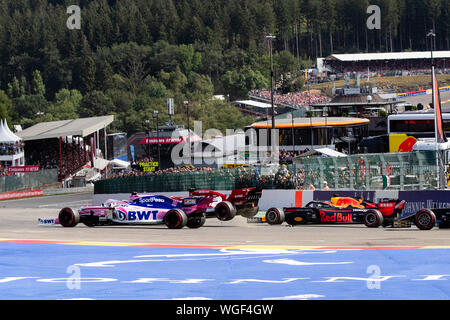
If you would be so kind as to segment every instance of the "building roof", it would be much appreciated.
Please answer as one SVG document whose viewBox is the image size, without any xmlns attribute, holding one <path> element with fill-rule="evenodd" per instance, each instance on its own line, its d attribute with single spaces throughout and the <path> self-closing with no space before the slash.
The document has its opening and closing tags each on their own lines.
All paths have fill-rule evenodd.
<svg viewBox="0 0 450 320">
<path fill-rule="evenodd" d="M 330 157 L 345 157 L 348 155 L 343 153 L 342 153 L 330 148 L 326 147 L 320 147 L 322 148 L 318 148 L 311 150 L 310 150 L 294 158 L 294 162 L 299 162 L 295 160 L 298 160 L 304 158 L 311 155 L 318 154 L 319 154 Z"/>
<path fill-rule="evenodd" d="M 45 139 L 56 138 L 68 136 L 78 136 L 85 137 L 99 130 L 103 129 L 114 121 L 114 116 L 112 115 L 105 116 L 67 120 L 44 122 L 39 123 L 15 134 L 25 141 Z"/>
<path fill-rule="evenodd" d="M 295 118 L 292 125 L 292 119 L 276 119 L 275 124 L 275 128 L 292 128 L 292 126 L 296 128 L 305 127 L 343 126 L 355 125 L 368 124 L 370 120 L 363 118 L 341 117 L 307 117 L 303 118 Z M 254 128 L 264 129 L 268 129 L 272 127 L 271 121 L 261 121 L 252 124 L 251 127 Z"/>
<path fill-rule="evenodd" d="M 384 60 L 395 60 L 418 59 L 430 59 L 431 55 L 430 51 L 421 51 L 417 52 L 393 52 L 371 53 L 343 54 L 334 54 L 328 57 L 327 60 L 337 60 L 345 62 L 358 61 Z M 433 58 L 437 59 L 442 58 L 450 59 L 450 51 L 433 51 Z"/>
<path fill-rule="evenodd" d="M 253 100 L 240 100 L 233 103 L 237 104 L 241 104 L 248 105 L 253 107 L 264 108 L 271 108 L 271 104 L 270 103 L 266 103 Z M 276 103 L 275 105 L 274 103 L 274 107 L 277 107 Z"/>
</svg>

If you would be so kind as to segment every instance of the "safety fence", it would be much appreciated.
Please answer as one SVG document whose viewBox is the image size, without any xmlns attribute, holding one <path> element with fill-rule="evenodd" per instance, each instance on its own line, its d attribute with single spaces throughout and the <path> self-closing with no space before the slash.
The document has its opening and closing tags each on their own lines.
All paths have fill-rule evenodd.
<svg viewBox="0 0 450 320">
<path fill-rule="evenodd" d="M 241 179 L 250 177 L 246 172 L 240 179 L 238 170 L 234 169 L 224 169 L 222 170 L 191 172 L 185 172 L 145 175 L 132 176 L 128 177 L 122 177 L 97 181 L 94 186 L 94 193 L 118 193 L 141 192 L 162 192 L 183 191 L 195 188 L 195 189 L 230 190 L 236 188 L 239 184 L 244 185 L 251 184 L 251 181 L 240 182 Z"/>
<path fill-rule="evenodd" d="M 28 190 L 38 188 L 58 182 L 58 169 L 47 169 L 43 170 L 40 170 L 40 172 L 20 173 L 15 173 L 8 176 L 0 177 L 0 192 L 5 192 L 19 190 Z"/>
<path fill-rule="evenodd" d="M 295 175 L 298 180 L 296 185 L 303 185 L 306 189 L 309 187 L 323 189 L 325 180 L 329 189 L 344 190 L 342 189 L 355 190 L 408 190 L 437 189 L 439 173 L 436 158 L 436 153 L 433 151 L 416 151 L 418 152 L 398 153 L 362 154 L 352 156 L 332 158 L 326 157 L 306 158 L 300 161 L 295 167 L 296 172 Z"/>
<path fill-rule="evenodd" d="M 422 151 L 418 152 L 371 154 L 362 154 L 343 157 L 307 157 L 298 159 L 292 164 L 278 164 L 188 172 L 178 172 L 130 176 L 97 181 L 94 187 L 94 194 L 105 194 L 139 192 L 168 192 L 185 191 L 191 189 L 232 190 L 232 189 L 256 186 L 266 189 L 323 189 L 327 187 L 334 190 L 432 190 L 438 188 L 438 175 L 435 151 Z"/>
</svg>

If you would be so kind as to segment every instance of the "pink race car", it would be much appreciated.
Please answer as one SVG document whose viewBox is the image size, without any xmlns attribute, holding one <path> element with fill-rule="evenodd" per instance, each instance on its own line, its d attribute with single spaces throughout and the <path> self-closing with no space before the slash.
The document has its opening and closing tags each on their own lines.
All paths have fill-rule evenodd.
<svg viewBox="0 0 450 320">
<path fill-rule="evenodd" d="M 236 214 L 240 214 L 246 217 L 255 215 L 258 210 L 258 202 L 262 192 L 252 188 L 233 190 L 229 197 L 223 194 L 211 190 L 191 191 L 189 197 L 170 197 L 163 195 L 153 195 L 149 194 L 139 195 L 133 192 L 128 201 L 122 201 L 110 199 L 100 206 L 84 206 L 75 211 L 67 207 L 60 210 L 57 219 L 39 219 L 39 225 L 61 225 L 65 227 L 74 227 L 80 222 L 91 227 L 96 226 L 120 224 L 165 224 L 168 228 L 177 229 L 185 227 L 196 228 L 203 226 L 207 217 L 216 216 L 219 220 L 226 221 L 233 219 Z"/>
<path fill-rule="evenodd" d="M 196 197 L 189 197 L 178 199 L 161 195 L 137 195 L 133 194 L 128 201 L 107 200 L 102 206 L 84 206 L 75 211 L 70 208 L 66 207 L 60 210 L 57 219 L 54 219 L 53 224 L 59 224 L 65 227 L 74 227 L 80 222 L 88 226 L 98 226 L 120 224 L 164 224 L 171 229 L 179 229 L 187 226 L 190 228 L 200 228 L 205 222 L 205 211 L 213 200 L 212 196 Z M 40 219 L 40 224 L 51 224 L 49 219 Z"/>
</svg>

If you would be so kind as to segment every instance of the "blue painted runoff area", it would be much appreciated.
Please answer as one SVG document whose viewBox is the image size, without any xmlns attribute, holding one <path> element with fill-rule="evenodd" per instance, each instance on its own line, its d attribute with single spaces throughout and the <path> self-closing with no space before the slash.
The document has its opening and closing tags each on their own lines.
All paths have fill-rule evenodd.
<svg viewBox="0 0 450 320">
<path fill-rule="evenodd" d="M 379 300 L 394 300 L 417 299 L 446 300 L 450 298 L 450 248 L 404 249 L 393 249 L 321 250 L 280 248 L 255 249 L 154 247 L 16 243 L 0 243 L 0 300 L 47 300 L 70 299 L 119 300 L 198 299 L 229 300 L 261 300 L 265 299 L 300 300 Z"/>
</svg>

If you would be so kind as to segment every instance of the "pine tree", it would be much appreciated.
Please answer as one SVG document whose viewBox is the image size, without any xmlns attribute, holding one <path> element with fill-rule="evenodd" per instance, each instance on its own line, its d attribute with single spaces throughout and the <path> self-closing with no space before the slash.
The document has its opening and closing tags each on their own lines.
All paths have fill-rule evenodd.
<svg viewBox="0 0 450 320">
<path fill-rule="evenodd" d="M 31 85 L 31 92 L 33 95 L 44 96 L 46 92 L 45 84 L 44 83 L 43 79 L 39 70 L 35 70 L 33 73 Z"/>
</svg>

